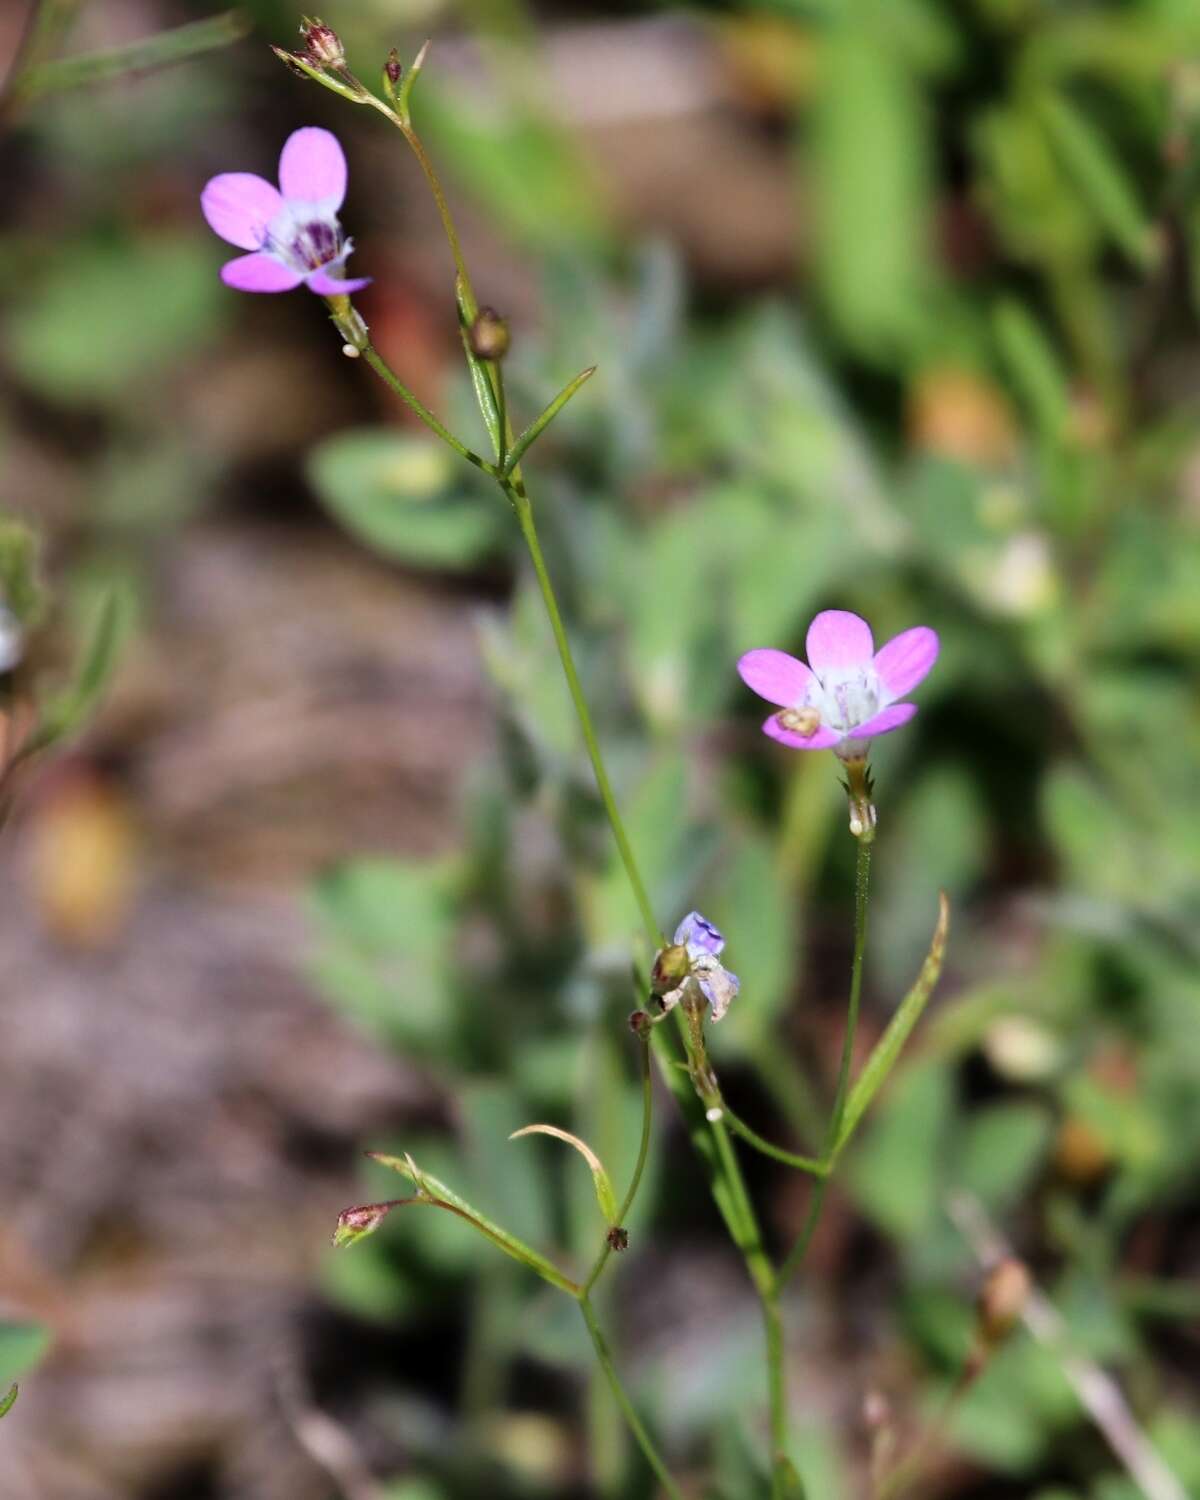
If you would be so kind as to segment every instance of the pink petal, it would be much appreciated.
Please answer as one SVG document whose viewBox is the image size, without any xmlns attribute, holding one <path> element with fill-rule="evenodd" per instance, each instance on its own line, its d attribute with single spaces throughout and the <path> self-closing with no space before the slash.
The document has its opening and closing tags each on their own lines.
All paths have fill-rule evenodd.
<svg viewBox="0 0 1200 1500">
<path fill-rule="evenodd" d="M 292 133 L 283 147 L 279 167 L 280 189 L 287 202 L 322 203 L 335 212 L 344 200 L 347 181 L 347 164 L 340 143 L 332 133 L 319 127 L 304 127 Z"/>
<path fill-rule="evenodd" d="M 871 663 L 874 651 L 873 640 L 870 628 L 862 618 L 848 611 L 830 610 L 818 614 L 812 622 L 807 633 L 806 648 L 810 667 L 821 678 L 827 671 L 865 666 Z"/>
<path fill-rule="evenodd" d="M 372 278 L 361 278 L 339 279 L 321 270 L 308 277 L 307 284 L 310 290 L 322 296 L 348 295 L 362 289 L 371 283 Z"/>
<path fill-rule="evenodd" d="M 277 189 L 260 176 L 250 173 L 224 173 L 210 179 L 201 196 L 201 207 L 208 224 L 222 239 L 243 249 L 254 250 L 260 248 L 265 240 L 268 226 L 284 205 Z"/>
<path fill-rule="evenodd" d="M 910 721 L 917 711 L 917 705 L 910 703 L 896 703 L 887 707 L 867 722 L 854 728 L 847 737 L 854 740 L 870 738 L 895 730 Z"/>
<path fill-rule="evenodd" d="M 779 725 L 776 716 L 772 715 L 762 725 L 763 732 L 773 739 L 793 749 L 808 750 L 815 750 L 831 748 L 839 743 L 842 737 L 837 731 L 824 727 L 818 728 L 813 735 L 807 737 L 785 729 Z"/>
<path fill-rule="evenodd" d="M 908 694 L 929 672 L 937 659 L 940 644 L 936 632 L 929 627 L 919 626 L 902 632 L 884 645 L 875 656 L 875 667 L 881 684 L 888 699 L 894 701 Z"/>
<path fill-rule="evenodd" d="M 803 662 L 784 652 L 767 648 L 748 651 L 738 660 L 737 669 L 744 682 L 754 691 L 768 701 L 783 706 L 799 706 L 805 702 L 809 690 L 815 686 L 812 673 Z"/>
<path fill-rule="evenodd" d="M 236 258 L 226 263 L 221 270 L 221 279 L 229 286 L 242 291 L 260 293 L 273 293 L 291 290 L 301 284 L 303 277 L 270 255 L 262 252 Z"/>
</svg>

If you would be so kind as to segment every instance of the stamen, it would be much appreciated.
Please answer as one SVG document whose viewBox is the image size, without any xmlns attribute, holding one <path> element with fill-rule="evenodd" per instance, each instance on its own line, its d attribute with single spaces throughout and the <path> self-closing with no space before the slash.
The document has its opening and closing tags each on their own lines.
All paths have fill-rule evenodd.
<svg viewBox="0 0 1200 1500">
<path fill-rule="evenodd" d="M 797 709 L 785 709 L 776 715 L 776 720 L 782 728 L 806 738 L 811 738 L 821 726 L 821 716 L 819 710 L 814 707 L 805 707 Z"/>
</svg>

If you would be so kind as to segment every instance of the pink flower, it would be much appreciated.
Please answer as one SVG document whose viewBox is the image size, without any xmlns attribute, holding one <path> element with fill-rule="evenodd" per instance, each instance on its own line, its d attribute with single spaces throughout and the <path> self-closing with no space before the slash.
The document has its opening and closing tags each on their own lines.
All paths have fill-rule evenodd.
<svg viewBox="0 0 1200 1500">
<path fill-rule="evenodd" d="M 792 748 L 807 750 L 833 748 L 846 760 L 863 756 L 870 738 L 892 731 L 909 721 L 917 712 L 915 704 L 899 701 L 927 676 L 938 656 L 939 642 L 935 631 L 922 625 L 902 632 L 876 652 L 869 624 L 852 612 L 832 610 L 817 614 L 809 628 L 806 641 L 808 664 L 776 649 L 754 649 L 741 657 L 737 666 L 742 678 L 757 694 L 782 708 L 763 723 L 763 733 Z"/>
<path fill-rule="evenodd" d="M 333 134 L 319 127 L 304 127 L 292 133 L 284 144 L 279 163 L 279 189 L 254 173 L 223 173 L 209 180 L 201 196 L 201 208 L 210 227 L 224 240 L 250 252 L 224 264 L 220 276 L 227 285 L 247 292 L 283 292 L 305 283 L 313 292 L 326 296 L 352 293 L 368 285 L 371 278 L 341 279 L 342 268 L 353 247 L 351 240 L 344 238 L 337 214 L 346 192 L 347 168 L 341 145 Z"/>
</svg>

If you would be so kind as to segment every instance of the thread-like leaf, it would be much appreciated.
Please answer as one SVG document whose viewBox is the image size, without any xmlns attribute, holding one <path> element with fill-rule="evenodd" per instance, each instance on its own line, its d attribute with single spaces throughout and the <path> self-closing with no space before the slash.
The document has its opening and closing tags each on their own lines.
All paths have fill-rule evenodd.
<svg viewBox="0 0 1200 1500">
<path fill-rule="evenodd" d="M 904 998 L 872 1052 L 850 1092 L 839 1136 L 830 1155 L 831 1163 L 841 1151 L 898 1059 L 904 1045 L 920 1017 L 940 976 L 949 924 L 949 902 L 945 892 L 939 892 L 939 915 L 927 956 L 915 983 Z"/>
<path fill-rule="evenodd" d="M 489 1219 L 442 1182 L 419 1168 L 410 1156 L 400 1158 L 370 1151 L 370 1158 L 409 1179 L 417 1190 L 416 1198 L 395 1201 L 387 1205 L 366 1205 L 369 1209 L 423 1204 L 442 1208 L 462 1218 L 514 1259 L 525 1265 L 551 1284 L 575 1297 L 580 1295 L 581 1287 L 561 1272 L 548 1260 L 518 1238 Z"/>
<path fill-rule="evenodd" d="M 519 464 L 524 454 L 567 403 L 595 372 L 596 366 L 591 366 L 584 370 L 565 386 L 543 411 L 522 433 L 515 441 L 505 463 L 504 472 L 508 475 Z"/>
<path fill-rule="evenodd" d="M 396 106 L 398 115 L 407 124 L 410 119 L 410 97 L 431 45 L 431 38 L 424 42 L 407 72 L 403 77 L 396 95 Z"/>
<path fill-rule="evenodd" d="M 456 292 L 462 340 L 477 403 L 498 459 L 502 457 L 505 445 L 505 436 L 502 430 L 503 418 L 498 402 L 491 368 L 488 363 L 478 358 L 471 347 L 469 333 L 472 321 L 471 313 L 461 281 L 457 285 Z"/>
<path fill-rule="evenodd" d="M 19 82 L 18 91 L 24 99 L 31 99 L 57 92 L 67 92 L 136 73 L 143 73 L 179 63 L 237 41 L 250 34 L 250 18 L 235 9 L 226 13 L 182 25 L 122 46 L 42 63 L 29 71 Z"/>
<path fill-rule="evenodd" d="M 508 1139 L 513 1140 L 532 1134 L 544 1134 L 563 1141 L 575 1148 L 586 1160 L 592 1173 L 598 1203 L 601 1213 L 610 1227 L 617 1227 L 619 1219 L 618 1209 L 610 1178 L 598 1156 L 581 1138 L 552 1125 L 539 1123 L 532 1124 L 512 1133 Z"/>
<path fill-rule="evenodd" d="M 6 1395 L 0 1398 L 0 1418 L 6 1415 L 11 1409 L 17 1399 L 18 1391 L 18 1386 L 14 1383 Z"/>
</svg>

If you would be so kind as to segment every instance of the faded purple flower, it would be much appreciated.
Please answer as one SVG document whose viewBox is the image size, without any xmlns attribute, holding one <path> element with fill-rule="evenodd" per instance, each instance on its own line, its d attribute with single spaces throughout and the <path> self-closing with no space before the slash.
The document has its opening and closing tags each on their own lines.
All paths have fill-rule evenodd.
<svg viewBox="0 0 1200 1500">
<path fill-rule="evenodd" d="M 690 958 L 696 958 L 703 954 L 719 954 L 725 946 L 725 941 L 720 931 L 697 911 L 691 911 L 681 922 L 677 928 L 673 938 L 674 944 L 686 946 Z"/>
<path fill-rule="evenodd" d="M 916 715 L 916 705 L 899 701 L 929 673 L 940 650 L 936 632 L 922 625 L 902 632 L 876 652 L 869 624 L 851 611 L 829 610 L 816 615 L 809 628 L 806 641 L 808 664 L 776 649 L 753 649 L 737 662 L 740 676 L 757 694 L 782 708 L 763 723 L 763 733 L 792 748 L 807 750 L 834 748 L 845 760 L 864 756 L 869 739 L 900 727 Z"/>
<path fill-rule="evenodd" d="M 718 957 L 726 943 L 720 931 L 698 912 L 693 911 L 684 918 L 674 933 L 674 945 L 685 948 L 688 962 L 688 972 L 679 985 L 661 996 L 663 1010 L 669 1010 L 684 997 L 689 984 L 694 983 L 710 1006 L 713 1021 L 720 1021 L 739 990 L 739 981 L 736 975 L 724 968 Z"/>
<path fill-rule="evenodd" d="M 254 173 L 223 173 L 208 181 L 200 201 L 207 223 L 223 240 L 251 252 L 224 264 L 220 276 L 227 285 L 247 292 L 284 292 L 303 284 L 321 296 L 346 295 L 367 286 L 371 278 L 341 279 L 341 273 L 354 244 L 344 237 L 337 215 L 346 193 L 347 169 L 344 153 L 335 135 L 319 127 L 304 127 L 292 133 L 284 144 L 279 163 L 279 189 Z"/>
</svg>

